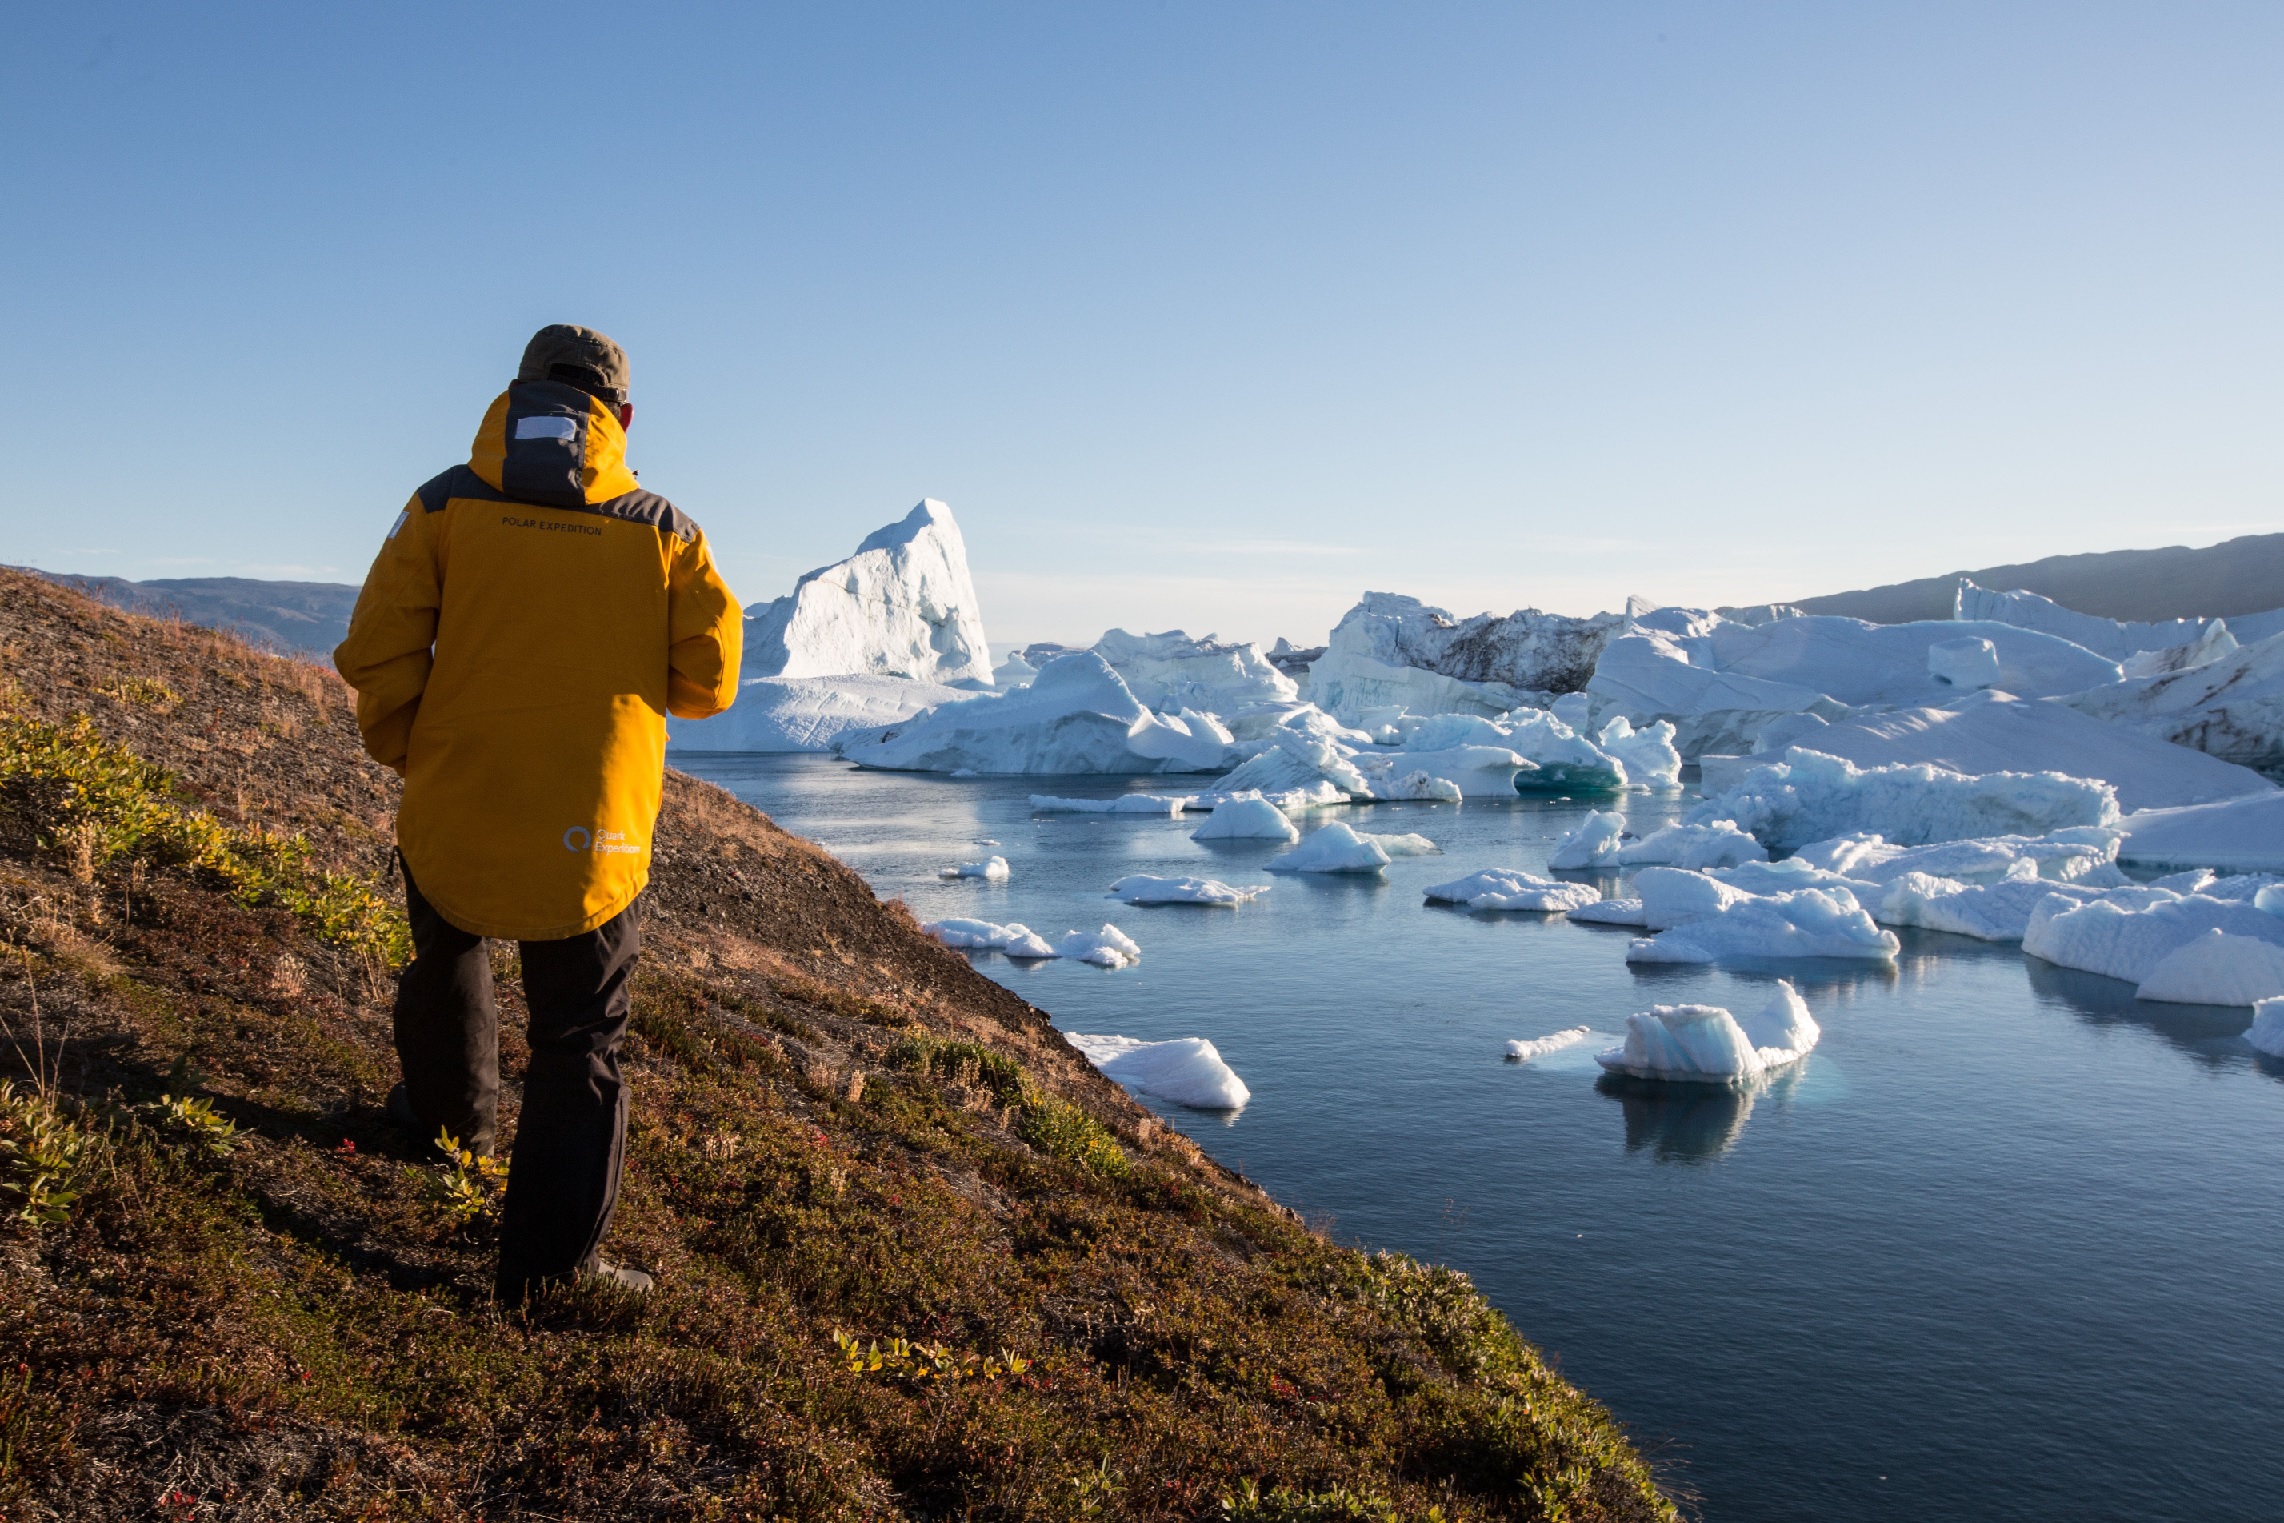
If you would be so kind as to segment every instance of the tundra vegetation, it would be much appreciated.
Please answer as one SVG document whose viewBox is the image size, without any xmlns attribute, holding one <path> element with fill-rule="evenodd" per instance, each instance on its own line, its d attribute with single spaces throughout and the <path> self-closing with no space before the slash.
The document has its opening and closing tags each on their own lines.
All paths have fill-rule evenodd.
<svg viewBox="0 0 2284 1523">
<path fill-rule="evenodd" d="M 14 1518 L 1674 1518 L 1674 1510 L 1610 1416 L 1566 1383 L 1456 1271 L 1337 1246 L 1138 1108 L 1062 1042 L 1041 1013 L 932 942 L 831 858 L 715 788 L 669 777 L 630 1048 L 635 1120 L 613 1252 L 662 1276 L 649 1300 L 574 1288 L 510 1313 L 489 1288 L 499 1170 L 460 1147 L 412 1148 L 380 1113 L 393 1073 L 387 999 L 407 941 L 390 869 L 394 780 L 359 751 L 349 697 L 332 674 L 190 626 L 113 612 L 53 584 L 0 571 L 0 1160 L 0 1516 Z M 502 977 L 503 1061 L 521 1065 L 520 992 Z"/>
</svg>

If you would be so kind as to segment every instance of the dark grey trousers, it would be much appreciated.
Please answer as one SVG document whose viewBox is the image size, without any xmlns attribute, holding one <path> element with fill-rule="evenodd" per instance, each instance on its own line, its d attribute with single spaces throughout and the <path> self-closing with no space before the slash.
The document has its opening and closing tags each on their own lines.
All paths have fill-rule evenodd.
<svg viewBox="0 0 2284 1523">
<path fill-rule="evenodd" d="M 591 1267 L 616 1205 L 628 1103 L 620 1069 L 620 1051 L 630 1015 L 629 978 L 640 949 L 639 900 L 597 930 L 561 940 L 520 942 L 531 1057 L 502 1210 L 499 1279 L 503 1295 L 519 1300 L 534 1284 L 558 1281 Z M 476 1151 L 489 1152 L 495 1139 L 498 1088 L 497 1017 L 485 940 L 450 924 L 428 904 L 405 867 L 407 902 L 415 956 L 400 978 L 394 1010 L 394 1038 L 411 1107 L 426 1140 L 445 1129 Z"/>
</svg>

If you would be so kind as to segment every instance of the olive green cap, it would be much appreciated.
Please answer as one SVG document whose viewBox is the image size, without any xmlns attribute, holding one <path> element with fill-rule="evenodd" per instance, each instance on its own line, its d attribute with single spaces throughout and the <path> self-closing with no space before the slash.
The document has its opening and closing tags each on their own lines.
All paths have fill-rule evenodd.
<svg viewBox="0 0 2284 1523">
<path fill-rule="evenodd" d="M 527 344 L 516 379 L 554 381 L 576 386 L 617 406 L 629 400 L 630 370 L 626 354 L 616 342 L 598 331 L 580 325 L 552 324 L 540 329 Z"/>
</svg>

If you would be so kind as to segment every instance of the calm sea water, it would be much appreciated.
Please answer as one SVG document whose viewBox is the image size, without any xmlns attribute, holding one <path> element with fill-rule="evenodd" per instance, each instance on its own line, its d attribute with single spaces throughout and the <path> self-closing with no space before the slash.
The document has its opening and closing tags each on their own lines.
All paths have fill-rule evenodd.
<svg viewBox="0 0 2284 1523">
<path fill-rule="evenodd" d="M 1528 1065 L 1505 1062 L 1503 1042 L 1584 1024 L 1609 1033 L 1651 1002 L 1760 1003 L 1773 973 L 1626 967 L 1627 931 L 1424 907 L 1421 887 L 1487 866 L 1542 870 L 1548 849 L 1588 807 L 1564 801 L 1381 806 L 1338 813 L 1362 830 L 1422 832 L 1446 854 L 1394 862 L 1383 880 L 1279 876 L 1273 893 L 1239 910 L 1125 907 L 1103 894 L 1112 879 L 1136 871 L 1264 882 L 1270 843 L 1193 844 L 1190 821 L 1033 814 L 1031 791 L 1104 796 L 1169 780 L 963 780 L 858 771 L 826 758 L 677 755 L 676 763 L 749 799 L 921 914 L 1021 921 L 1047 934 L 1115 922 L 1144 948 L 1136 969 L 976 960 L 1071 1031 L 1211 1039 L 1255 1094 L 1235 1119 L 1149 1102 L 1171 1123 L 1348 1242 L 1397 1248 L 1463 1268 L 1569 1376 L 1613 1408 L 1656 1462 L 1714 1520 L 2121 1519 L 2244 1520 L 2284 1518 L 2284 1068 L 2241 1043 L 2248 1012 L 2137 1004 L 2129 986 L 2028 961 L 2014 948 L 1908 931 L 1894 971 L 1791 965 L 1825 1036 L 1797 1073 L 1757 1096 L 1614 1091 L 1598 1081 L 1589 1044 Z M 1013 865 L 1009 883 L 941 882 L 937 868 L 997 851 Z M 1626 806 L 1637 832 L 1672 817 L 1686 801 L 1637 799 Z"/>
</svg>

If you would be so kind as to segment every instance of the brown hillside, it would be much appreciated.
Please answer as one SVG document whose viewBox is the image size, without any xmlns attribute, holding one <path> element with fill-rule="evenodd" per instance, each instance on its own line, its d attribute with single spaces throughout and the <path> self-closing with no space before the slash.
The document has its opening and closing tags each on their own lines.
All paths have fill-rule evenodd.
<svg viewBox="0 0 2284 1523">
<path fill-rule="evenodd" d="M 0 1045 L 0 1368 L 0 1518 L 1414 1518 L 1651 1519 L 1673 1514 L 1608 1416 L 1561 1381 L 1458 1274 L 1334 1247 L 1148 1116 L 1062 1044 L 1043 1014 L 932 942 L 833 859 L 712 786 L 669 775 L 630 1049 L 635 1117 L 613 1255 L 661 1276 L 646 1303 L 583 1290 L 510 1314 L 490 1297 L 490 1181 L 415 1156 L 378 1110 L 394 1072 L 386 1002 L 403 931 L 389 872 L 394 779 L 362 756 L 345 691 L 330 671 L 254 653 L 225 635 L 115 612 L 47 581 L 0 571 L 0 1016 L 14 1041 Z M 520 1069 L 515 983 L 503 980 L 503 1061 Z"/>
</svg>

